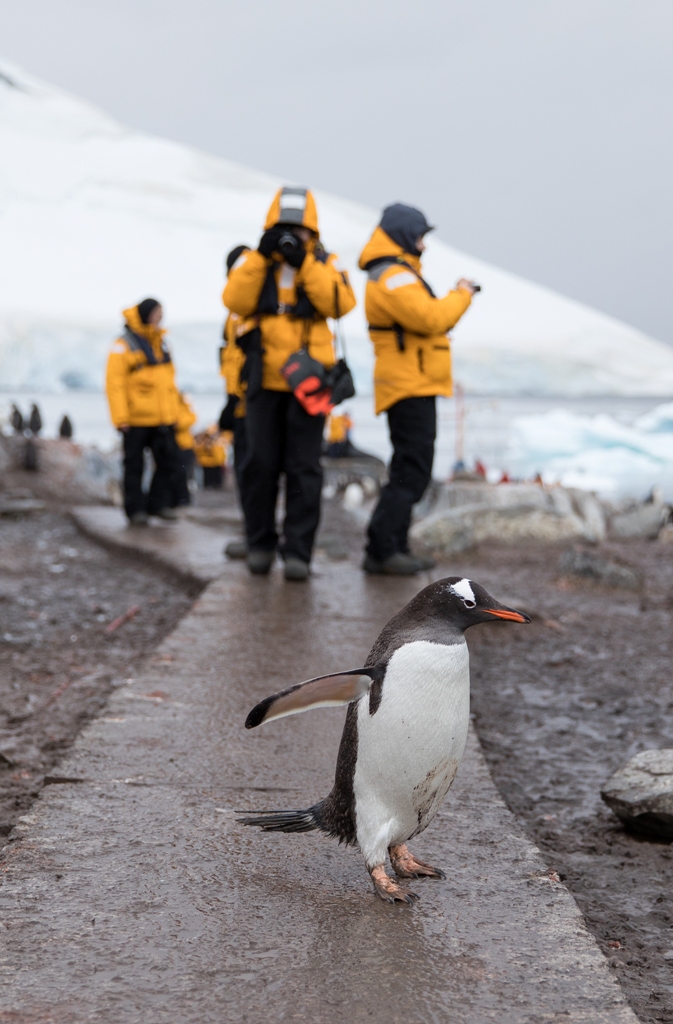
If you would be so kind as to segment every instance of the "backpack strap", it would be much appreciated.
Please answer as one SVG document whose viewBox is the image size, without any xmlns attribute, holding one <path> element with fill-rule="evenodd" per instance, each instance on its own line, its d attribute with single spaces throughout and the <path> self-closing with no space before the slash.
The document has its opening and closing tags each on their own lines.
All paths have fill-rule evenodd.
<svg viewBox="0 0 673 1024">
<path fill-rule="evenodd" d="M 367 325 L 370 332 L 395 332 L 398 348 L 401 353 L 405 351 L 404 329 L 399 323 L 395 323 L 389 326 L 378 326 L 370 324 Z"/>
<path fill-rule="evenodd" d="M 401 266 L 410 271 L 421 283 L 432 298 L 437 298 L 430 285 L 415 268 L 400 257 L 389 257 L 385 256 L 369 261 L 364 267 L 370 281 L 378 281 L 386 270 L 392 266 Z M 399 351 L 405 352 L 404 328 L 397 322 L 388 327 L 384 327 L 368 324 L 369 332 L 388 331 L 394 331 Z"/>
<path fill-rule="evenodd" d="M 149 341 L 131 330 L 127 324 L 124 329 L 124 338 L 131 352 L 137 351 L 141 351 L 146 359 L 147 365 L 153 366 L 165 364 L 171 362 L 171 357 L 169 352 L 164 346 L 162 341 L 162 358 L 159 362 L 156 357 L 153 349 Z M 140 369 L 143 364 L 140 364 L 132 369 Z"/>
<path fill-rule="evenodd" d="M 313 320 L 317 312 L 301 285 L 297 286 L 295 304 L 280 303 L 278 297 L 278 291 L 275 273 L 277 265 L 274 261 L 268 268 L 255 312 L 259 315 L 277 315 L 288 314 L 302 320 Z"/>
</svg>

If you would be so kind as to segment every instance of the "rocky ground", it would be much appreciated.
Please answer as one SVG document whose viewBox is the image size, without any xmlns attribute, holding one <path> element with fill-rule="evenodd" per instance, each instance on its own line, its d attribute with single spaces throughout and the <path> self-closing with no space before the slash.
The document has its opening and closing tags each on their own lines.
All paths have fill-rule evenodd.
<svg viewBox="0 0 673 1024">
<path fill-rule="evenodd" d="M 652 542 L 604 545 L 600 553 L 637 570 L 643 579 L 642 592 L 606 588 L 559 575 L 559 548 L 508 549 L 491 547 L 451 567 L 455 571 L 469 571 L 476 579 L 483 578 L 497 595 L 522 604 L 534 617 L 532 625 L 516 630 L 498 625 L 471 630 L 473 705 L 478 733 L 496 784 L 508 804 L 572 892 L 642 1022 L 673 1022 L 673 847 L 631 836 L 599 799 L 600 786 L 633 754 L 645 748 L 673 747 L 673 692 L 671 665 L 673 650 L 673 548 Z"/>
<path fill-rule="evenodd" d="M 56 781 L 53 768 L 85 723 L 102 709 L 112 688 L 124 683 L 189 608 L 192 598 L 185 588 L 146 565 L 116 557 L 79 534 L 63 510 L 54 505 L 43 512 L 16 518 L 0 517 L 0 769 L 0 835 L 8 833 L 45 783 Z M 110 624 L 136 606 L 137 613 L 109 633 Z"/>
</svg>

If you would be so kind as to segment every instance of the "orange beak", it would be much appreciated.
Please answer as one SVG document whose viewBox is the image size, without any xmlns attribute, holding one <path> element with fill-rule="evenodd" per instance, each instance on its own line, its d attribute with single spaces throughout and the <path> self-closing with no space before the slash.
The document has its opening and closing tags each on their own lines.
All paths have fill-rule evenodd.
<svg viewBox="0 0 673 1024">
<path fill-rule="evenodd" d="M 530 617 L 520 612 L 508 609 L 485 609 L 483 610 L 493 615 L 498 618 L 509 621 L 521 623 L 530 623 Z"/>
</svg>

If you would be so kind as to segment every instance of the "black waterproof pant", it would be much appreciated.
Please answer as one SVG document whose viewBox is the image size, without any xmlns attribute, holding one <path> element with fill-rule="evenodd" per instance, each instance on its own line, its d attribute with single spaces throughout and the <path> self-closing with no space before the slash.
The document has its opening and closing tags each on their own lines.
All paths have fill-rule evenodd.
<svg viewBox="0 0 673 1024">
<path fill-rule="evenodd" d="M 247 454 L 242 467 L 242 499 L 249 550 L 274 550 L 278 543 L 275 521 L 275 514 L 280 474 L 285 472 L 286 508 L 281 553 L 284 557 L 293 556 L 309 563 L 319 521 L 322 484 L 322 469 L 320 463 L 324 416 L 310 416 L 291 393 L 261 389 L 247 404 L 246 427 Z"/>
<path fill-rule="evenodd" d="M 203 489 L 222 489 L 224 482 L 224 465 L 202 467 Z"/>
<path fill-rule="evenodd" d="M 246 429 L 246 417 L 234 417 L 233 442 L 233 454 L 234 470 L 241 506 L 243 506 L 242 491 L 242 468 L 244 463 L 247 450 Z"/>
<path fill-rule="evenodd" d="M 390 437 L 393 448 L 393 454 L 389 470 L 389 482 L 382 489 L 379 501 L 373 513 L 368 529 L 367 553 L 377 561 L 383 561 L 397 552 L 408 552 L 408 532 L 411 520 L 412 506 L 421 499 L 431 479 L 436 431 L 436 397 L 412 397 L 400 401 L 387 410 Z"/>
<path fill-rule="evenodd" d="M 178 451 L 172 426 L 161 426 L 147 427 L 131 426 L 123 434 L 124 458 L 124 506 L 128 517 L 139 511 L 146 511 L 152 515 L 172 505 L 172 488 L 178 456 Z M 144 452 L 146 448 L 150 449 L 155 463 L 155 468 L 148 496 L 143 495 L 142 482 L 144 466 Z"/>
<path fill-rule="evenodd" d="M 171 489 L 171 508 L 191 505 L 191 494 L 189 488 L 189 482 L 194 478 L 195 456 L 193 449 L 182 449 L 177 445 L 177 454 Z"/>
</svg>

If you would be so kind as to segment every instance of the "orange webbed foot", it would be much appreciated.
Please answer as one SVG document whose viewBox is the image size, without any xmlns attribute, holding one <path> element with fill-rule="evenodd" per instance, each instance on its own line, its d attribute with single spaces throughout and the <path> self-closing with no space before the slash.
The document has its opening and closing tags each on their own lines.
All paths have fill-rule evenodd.
<svg viewBox="0 0 673 1024">
<path fill-rule="evenodd" d="M 408 849 L 405 843 L 389 847 L 389 854 L 392 867 L 396 875 L 401 878 L 414 878 L 425 877 L 437 879 L 445 879 L 446 875 L 443 871 L 417 859 Z"/>
<path fill-rule="evenodd" d="M 405 891 L 391 878 L 387 874 L 383 866 L 377 866 L 370 870 L 375 892 L 383 900 L 390 903 L 401 902 L 410 904 L 419 898 L 415 893 Z"/>
</svg>

